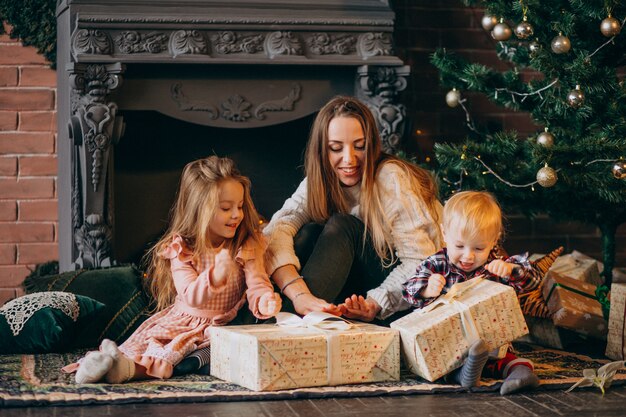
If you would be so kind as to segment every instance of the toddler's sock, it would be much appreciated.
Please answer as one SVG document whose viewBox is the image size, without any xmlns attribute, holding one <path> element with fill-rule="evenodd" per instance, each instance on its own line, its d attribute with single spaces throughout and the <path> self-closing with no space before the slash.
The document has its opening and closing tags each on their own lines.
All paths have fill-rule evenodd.
<svg viewBox="0 0 626 417">
<path fill-rule="evenodd" d="M 173 374 L 175 376 L 195 373 L 202 374 L 208 374 L 209 369 L 208 368 L 210 361 L 210 346 L 208 346 L 192 352 L 192 353 L 187 356 L 179 363 L 174 367 Z"/>
<path fill-rule="evenodd" d="M 76 383 L 80 384 L 93 383 L 101 381 L 106 373 L 110 370 L 113 365 L 113 358 L 109 355 L 103 352 L 97 351 L 86 353 L 86 355 L 81 361 L 75 376 Z"/>
<path fill-rule="evenodd" d="M 525 389 L 533 389 L 539 386 L 539 380 L 537 376 L 530 367 L 521 364 L 512 367 L 510 373 L 504 380 L 500 390 L 500 395 L 507 395 Z"/>
<path fill-rule="evenodd" d="M 111 357 L 113 361 L 113 363 L 111 367 L 105 375 L 105 379 L 108 383 L 117 384 L 127 382 L 135 375 L 135 362 L 124 355 L 113 341 L 106 339 L 102 341 L 100 349 Z"/>
<path fill-rule="evenodd" d="M 481 340 L 477 340 L 470 348 L 468 356 L 463 366 L 451 375 L 451 379 L 465 388 L 470 388 L 478 385 L 482 371 L 488 359 L 489 354 L 487 345 Z"/>
</svg>

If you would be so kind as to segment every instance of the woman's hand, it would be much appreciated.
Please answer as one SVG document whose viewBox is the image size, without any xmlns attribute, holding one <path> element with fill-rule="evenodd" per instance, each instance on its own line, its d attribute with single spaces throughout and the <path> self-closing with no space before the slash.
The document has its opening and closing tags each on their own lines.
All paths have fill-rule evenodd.
<svg viewBox="0 0 626 417">
<path fill-rule="evenodd" d="M 271 317 L 276 316 L 281 309 L 282 305 L 282 300 L 279 294 L 274 292 L 266 292 L 260 297 L 258 307 L 259 312 L 264 316 Z"/>
<path fill-rule="evenodd" d="M 427 287 L 422 291 L 421 296 L 424 298 L 431 298 L 438 297 L 441 293 L 443 289 L 446 284 L 446 279 L 440 274 L 433 274 L 429 277 Z"/>
<path fill-rule="evenodd" d="M 366 298 L 354 294 L 350 297 L 346 298 L 345 302 L 338 306 L 342 313 L 345 317 L 369 322 L 373 320 L 382 309 L 376 301 L 370 298 Z"/>
<path fill-rule="evenodd" d="M 302 316 L 314 311 L 321 311 L 339 316 L 341 315 L 341 311 L 336 305 L 328 303 L 322 299 L 316 297 L 309 292 L 303 292 L 295 295 L 292 301 L 296 312 Z"/>
<path fill-rule="evenodd" d="M 508 263 L 504 261 L 496 259 L 491 262 L 485 266 L 486 270 L 495 275 L 502 278 L 506 278 L 510 277 L 517 265 L 512 263 Z"/>
</svg>

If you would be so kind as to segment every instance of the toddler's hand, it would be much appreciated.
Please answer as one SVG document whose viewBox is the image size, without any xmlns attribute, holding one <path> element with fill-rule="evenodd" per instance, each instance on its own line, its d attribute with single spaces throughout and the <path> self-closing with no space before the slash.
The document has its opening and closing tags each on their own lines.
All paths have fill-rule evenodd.
<svg viewBox="0 0 626 417">
<path fill-rule="evenodd" d="M 499 277 L 504 278 L 510 277 L 514 269 L 518 266 L 512 263 L 508 263 L 504 261 L 496 259 L 491 262 L 485 266 L 485 269 L 491 273 Z"/>
<path fill-rule="evenodd" d="M 358 296 L 355 294 L 350 297 L 346 298 L 344 303 L 343 303 L 338 306 L 342 313 L 345 317 L 369 322 L 372 321 L 381 310 L 381 308 L 376 301 L 370 298 L 365 298 L 362 296 Z"/>
<path fill-rule="evenodd" d="M 281 298 L 279 294 L 274 292 L 266 292 L 260 297 L 259 302 L 258 308 L 260 313 L 265 316 L 273 317 L 280 311 L 282 306 L 282 302 Z"/>
<path fill-rule="evenodd" d="M 212 273 L 212 283 L 215 287 L 219 287 L 225 284 L 231 272 L 233 266 L 233 262 L 230 255 L 228 250 L 222 249 L 215 255 L 214 262 L 214 267 Z"/>
<path fill-rule="evenodd" d="M 432 298 L 436 297 L 440 295 L 443 289 L 446 284 L 446 279 L 440 274 L 432 274 L 429 278 L 428 283 L 426 287 L 421 294 L 423 298 Z"/>
</svg>

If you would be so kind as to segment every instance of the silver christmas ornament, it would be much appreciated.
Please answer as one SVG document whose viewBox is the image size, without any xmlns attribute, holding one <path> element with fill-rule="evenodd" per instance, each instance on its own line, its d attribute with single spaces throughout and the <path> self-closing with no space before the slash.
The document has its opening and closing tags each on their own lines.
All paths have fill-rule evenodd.
<svg viewBox="0 0 626 417">
<path fill-rule="evenodd" d="M 584 103 L 585 98 L 584 93 L 580 88 L 580 85 L 576 85 L 576 88 L 568 93 L 567 100 L 568 104 L 573 108 L 577 108 L 581 107 Z"/>
<path fill-rule="evenodd" d="M 496 24 L 491 33 L 493 38 L 498 41 L 505 41 L 509 39 L 512 35 L 512 31 L 510 27 L 501 19 L 500 23 Z"/>
<path fill-rule="evenodd" d="M 544 132 L 538 135 L 537 139 L 537 143 L 542 146 L 546 148 L 549 148 L 553 146 L 555 137 L 549 132 L 548 133 L 548 128 L 546 127 Z"/>
<path fill-rule="evenodd" d="M 534 29 L 532 25 L 526 21 L 526 17 L 524 17 L 524 20 L 517 25 L 515 29 L 515 33 L 518 38 L 521 39 L 527 39 L 531 37 L 534 33 Z"/>
<path fill-rule="evenodd" d="M 461 98 L 461 96 L 460 91 L 456 90 L 456 88 L 451 89 L 446 95 L 446 102 L 449 107 L 453 108 L 458 106 L 460 102 Z"/>
<path fill-rule="evenodd" d="M 482 17 L 481 24 L 484 29 L 488 31 L 492 30 L 497 23 L 498 23 L 498 19 L 494 16 L 493 16 L 486 14 Z"/>
<path fill-rule="evenodd" d="M 620 160 L 615 163 L 612 168 L 612 173 L 615 179 L 622 180 L 626 179 L 626 161 Z"/>
<path fill-rule="evenodd" d="M 619 34 L 621 30 L 621 25 L 619 21 L 610 15 L 602 21 L 600 26 L 600 30 L 602 34 L 606 37 L 611 37 L 615 36 Z"/>
<path fill-rule="evenodd" d="M 529 49 L 531 53 L 537 53 L 541 48 L 541 44 L 537 41 L 539 40 L 533 40 L 529 45 Z"/>
<path fill-rule="evenodd" d="M 560 33 L 558 36 L 554 37 L 551 43 L 551 48 L 554 53 L 559 54 L 568 53 L 571 48 L 571 44 L 570 39 Z"/>
<path fill-rule="evenodd" d="M 536 177 L 537 181 L 542 187 L 547 188 L 551 187 L 555 185 L 558 179 L 557 172 L 546 164 L 545 166 L 538 171 Z"/>
</svg>

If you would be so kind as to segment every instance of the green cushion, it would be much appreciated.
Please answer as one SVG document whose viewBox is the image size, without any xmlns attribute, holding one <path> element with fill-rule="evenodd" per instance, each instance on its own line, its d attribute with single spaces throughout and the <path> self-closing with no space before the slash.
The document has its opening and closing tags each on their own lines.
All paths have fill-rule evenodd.
<svg viewBox="0 0 626 417">
<path fill-rule="evenodd" d="M 81 328 L 88 327 L 92 321 L 105 306 L 101 303 L 88 297 L 62 292 L 41 292 L 33 294 L 26 295 L 10 301 L 0 308 L 0 353 L 38 353 L 61 352 L 67 349 L 75 339 Z"/>
<path fill-rule="evenodd" d="M 112 340 L 119 344 L 128 338 L 132 333 L 149 315 L 149 300 L 144 291 L 142 285 L 141 273 L 135 266 L 120 266 L 116 267 L 97 269 L 73 271 L 42 276 L 32 275 L 26 278 L 24 285 L 27 292 L 50 291 L 63 291 L 90 297 L 106 305 L 103 312 L 93 319 L 90 326 L 81 330 L 71 348 L 89 348 L 98 346 L 104 338 Z"/>
</svg>

